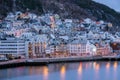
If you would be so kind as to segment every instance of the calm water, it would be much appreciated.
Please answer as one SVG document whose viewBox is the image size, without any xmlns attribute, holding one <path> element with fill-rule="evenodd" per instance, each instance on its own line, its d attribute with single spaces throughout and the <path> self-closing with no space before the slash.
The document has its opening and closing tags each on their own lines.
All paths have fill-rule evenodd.
<svg viewBox="0 0 120 80">
<path fill-rule="evenodd" d="M 21 67 L 5 69 L 0 70 L 0 80 L 120 80 L 120 62 L 79 62 L 77 63 L 64 63 L 54 64 L 50 64 L 47 66 L 39 66 L 23 67 L 25 66 Z"/>
</svg>

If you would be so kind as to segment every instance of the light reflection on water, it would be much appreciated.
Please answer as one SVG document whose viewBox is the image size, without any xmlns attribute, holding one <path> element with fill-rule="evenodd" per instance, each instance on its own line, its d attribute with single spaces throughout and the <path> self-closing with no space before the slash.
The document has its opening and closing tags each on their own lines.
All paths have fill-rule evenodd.
<svg viewBox="0 0 120 80">
<path fill-rule="evenodd" d="M 114 62 L 114 70 L 116 70 L 118 66 L 118 62 L 116 62 L 118 61 Z"/>
<path fill-rule="evenodd" d="M 61 78 L 61 80 L 65 80 L 66 68 L 66 67 L 67 66 L 63 65 L 60 70 Z"/>
<path fill-rule="evenodd" d="M 106 65 L 106 70 L 108 70 L 109 72 L 110 65 L 109 61 Z"/>
<path fill-rule="evenodd" d="M 82 78 L 82 61 L 79 65 L 77 70 L 78 74 L 78 80 L 81 80 Z"/>
<path fill-rule="evenodd" d="M 96 72 L 98 72 L 100 67 L 100 64 L 95 62 L 94 61 L 93 66 Z"/>
<path fill-rule="evenodd" d="M 48 67 L 44 66 L 46 67 L 43 67 L 43 72 L 44 80 L 48 80 L 48 76 L 49 72 L 48 71 Z"/>
<path fill-rule="evenodd" d="M 82 73 L 82 63 L 80 63 L 78 67 L 78 75 L 81 75 Z"/>
<path fill-rule="evenodd" d="M 64 63 L 54 64 L 50 64 L 47 66 L 35 66 L 23 67 L 25 66 L 21 67 L 15 68 L 4 69 L 0 70 L 0 80 L 119 80 L 120 78 L 119 73 L 120 75 L 120 62 L 116 62 L 118 61 L 114 62 L 86 62 L 70 63 Z"/>
</svg>

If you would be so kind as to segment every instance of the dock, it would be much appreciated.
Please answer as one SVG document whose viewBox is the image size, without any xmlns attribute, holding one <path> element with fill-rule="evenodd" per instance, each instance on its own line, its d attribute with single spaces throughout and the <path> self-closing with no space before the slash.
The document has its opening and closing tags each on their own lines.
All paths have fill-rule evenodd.
<svg viewBox="0 0 120 80">
<path fill-rule="evenodd" d="M 95 57 L 78 57 L 74 56 L 76 57 L 73 56 L 71 57 L 63 57 L 59 58 L 61 57 L 55 58 L 40 58 L 26 59 L 21 59 L 13 60 L 2 62 L 0 62 L 0 68 L 7 68 L 12 67 L 25 66 L 29 66 L 42 65 L 46 65 L 52 63 L 68 62 L 78 62 L 93 61 L 120 61 L 120 57 L 109 56 Z"/>
</svg>

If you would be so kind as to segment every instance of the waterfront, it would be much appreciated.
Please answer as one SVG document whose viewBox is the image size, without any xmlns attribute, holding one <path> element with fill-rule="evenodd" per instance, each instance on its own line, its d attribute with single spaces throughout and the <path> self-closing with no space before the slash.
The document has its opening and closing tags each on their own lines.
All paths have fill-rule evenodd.
<svg viewBox="0 0 120 80">
<path fill-rule="evenodd" d="M 120 62 L 116 62 L 118 61 L 114 62 L 80 62 L 68 63 L 64 63 L 50 64 L 43 66 L 23 66 L 15 68 L 1 69 L 0 72 L 0 80 L 119 80 L 120 76 L 119 78 L 120 70 Z"/>
</svg>

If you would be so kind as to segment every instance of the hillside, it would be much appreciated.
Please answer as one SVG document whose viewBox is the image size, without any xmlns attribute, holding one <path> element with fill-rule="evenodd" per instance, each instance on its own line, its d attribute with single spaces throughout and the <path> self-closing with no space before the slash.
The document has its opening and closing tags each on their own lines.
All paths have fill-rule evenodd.
<svg viewBox="0 0 120 80">
<path fill-rule="evenodd" d="M 62 18 L 76 18 L 81 19 L 89 17 L 90 18 L 94 20 L 102 20 L 100 19 L 107 21 L 107 22 L 111 22 L 115 25 L 119 25 L 120 27 L 120 13 L 119 13 L 108 7 L 102 4 L 97 3 L 91 0 L 28 0 L 30 1 L 26 0 L 16 0 L 15 4 L 14 5 L 14 0 L 0 0 L 0 18 L 4 18 L 7 14 L 9 12 L 19 10 L 25 12 L 23 11 L 30 10 L 28 11 L 33 12 L 37 14 L 42 14 L 50 12 L 53 13 L 58 13 L 61 17 Z"/>
</svg>

